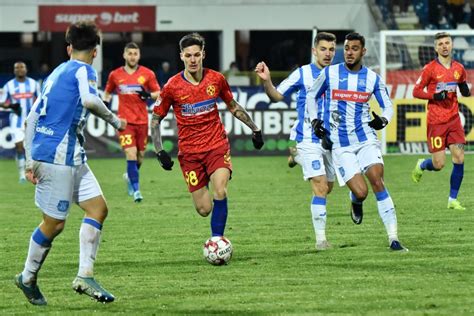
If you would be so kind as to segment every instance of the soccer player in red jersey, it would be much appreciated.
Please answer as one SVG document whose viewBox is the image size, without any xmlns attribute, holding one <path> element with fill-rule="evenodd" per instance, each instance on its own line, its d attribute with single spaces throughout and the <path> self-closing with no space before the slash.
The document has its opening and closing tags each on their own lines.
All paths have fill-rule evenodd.
<svg viewBox="0 0 474 316">
<path fill-rule="evenodd" d="M 444 167 L 446 159 L 445 148 L 449 148 L 452 156 L 453 166 L 450 182 L 450 194 L 448 200 L 448 209 L 465 210 L 457 199 L 458 193 L 462 182 L 464 171 L 464 155 L 465 135 L 458 112 L 457 88 L 459 87 L 462 96 L 467 97 L 471 95 L 470 90 L 467 84 L 466 72 L 462 64 L 452 59 L 452 39 L 449 33 L 441 32 L 436 34 L 434 44 L 438 57 L 425 66 L 420 77 L 416 83 L 413 93 L 414 97 L 428 100 L 427 128 L 428 148 L 433 157 L 425 159 L 419 159 L 415 168 L 412 173 L 412 180 L 418 184 L 424 170 L 433 171 L 439 171 Z"/>
<path fill-rule="evenodd" d="M 128 189 L 128 194 L 133 197 L 135 202 L 141 202 L 143 197 L 139 189 L 139 170 L 144 158 L 145 151 L 148 140 L 148 116 L 147 99 L 151 98 L 156 100 L 160 93 L 160 89 L 153 71 L 145 67 L 138 64 L 140 59 L 140 49 L 136 43 L 130 42 L 124 47 L 123 57 L 125 60 L 125 65 L 116 69 L 110 73 L 105 89 L 104 102 L 110 102 L 112 92 L 117 92 L 119 100 L 118 116 L 127 120 L 128 124 L 124 131 L 119 132 L 119 141 L 125 153 L 127 161 L 127 173 L 124 174 L 124 179 L 127 183 Z"/>
<path fill-rule="evenodd" d="M 153 110 L 152 126 L 152 138 L 160 164 L 166 170 L 171 170 L 173 163 L 167 152 L 162 149 L 160 129 L 160 121 L 165 118 L 172 105 L 175 114 L 178 128 L 178 158 L 182 172 L 192 197 L 197 212 L 204 217 L 208 216 L 212 210 L 211 221 L 211 228 L 212 236 L 223 236 L 227 217 L 227 187 L 232 171 L 232 167 L 228 137 L 220 118 L 217 106 L 218 97 L 222 99 L 231 113 L 253 131 L 252 141 L 256 149 L 260 149 L 264 144 L 261 131 L 252 120 L 244 108 L 235 101 L 225 78 L 221 73 L 203 67 L 205 39 L 197 33 L 185 35 L 179 42 L 181 52 L 180 57 L 184 64 L 184 70 L 171 78 L 163 88 Z M 213 188 L 213 200 L 212 202 L 207 186 L 210 181 Z"/>
</svg>

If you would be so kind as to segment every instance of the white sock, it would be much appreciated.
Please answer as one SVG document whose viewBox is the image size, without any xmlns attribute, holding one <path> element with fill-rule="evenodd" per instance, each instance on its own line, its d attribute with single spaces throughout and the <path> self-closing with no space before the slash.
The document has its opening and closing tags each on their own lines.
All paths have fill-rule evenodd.
<svg viewBox="0 0 474 316">
<path fill-rule="evenodd" d="M 321 242 L 326 240 L 325 228 L 326 226 L 326 199 L 321 197 L 313 196 L 311 207 L 312 219 L 316 238 L 316 242 Z"/>
<path fill-rule="evenodd" d="M 83 277 L 93 277 L 93 272 L 94 264 L 99 245 L 102 226 L 99 222 L 93 219 L 89 218 L 84 218 L 83 222 L 81 226 L 79 234 L 80 238 L 80 260 L 79 265 L 78 276 Z"/>
<path fill-rule="evenodd" d="M 17 165 L 19 173 L 19 177 L 21 178 L 25 178 L 25 158 L 17 158 Z"/>
<path fill-rule="evenodd" d="M 389 196 L 384 199 L 380 201 L 377 201 L 377 205 L 379 214 L 385 226 L 390 243 L 393 240 L 398 240 L 397 225 L 397 220 L 396 213 L 393 202 L 390 196 Z"/>
<path fill-rule="evenodd" d="M 28 254 L 22 274 L 22 280 L 24 284 L 29 284 L 36 281 L 38 272 L 40 269 L 48 253 L 51 248 L 51 243 L 41 232 L 38 227 L 33 233 L 30 239 Z"/>
</svg>

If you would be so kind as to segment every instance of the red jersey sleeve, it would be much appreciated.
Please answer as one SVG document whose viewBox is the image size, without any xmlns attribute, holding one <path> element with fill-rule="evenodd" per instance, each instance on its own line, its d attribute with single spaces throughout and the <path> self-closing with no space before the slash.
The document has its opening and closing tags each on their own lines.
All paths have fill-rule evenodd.
<svg viewBox="0 0 474 316">
<path fill-rule="evenodd" d="M 148 91 L 153 92 L 161 91 L 154 72 L 150 70 L 149 80 L 147 80 L 147 87 Z"/>
<path fill-rule="evenodd" d="M 109 74 L 107 82 L 105 89 L 105 92 L 111 94 L 116 88 L 114 77 L 114 71 L 113 71 Z"/>
<path fill-rule="evenodd" d="M 153 109 L 153 113 L 161 117 L 162 119 L 165 118 L 168 113 L 173 101 L 172 96 L 169 91 L 169 89 L 166 89 L 166 86 L 161 92 L 160 96 L 155 103 Z"/>
<path fill-rule="evenodd" d="M 426 92 L 424 90 L 428 85 L 430 81 L 431 77 L 431 69 L 428 63 L 424 68 L 420 76 L 417 81 L 413 90 L 413 95 L 415 98 L 424 99 L 432 99 L 433 97 L 432 93 Z"/>
<path fill-rule="evenodd" d="M 221 87 L 219 97 L 227 104 L 234 99 L 233 95 L 229 86 L 228 83 L 223 75 L 221 77 Z"/>
</svg>

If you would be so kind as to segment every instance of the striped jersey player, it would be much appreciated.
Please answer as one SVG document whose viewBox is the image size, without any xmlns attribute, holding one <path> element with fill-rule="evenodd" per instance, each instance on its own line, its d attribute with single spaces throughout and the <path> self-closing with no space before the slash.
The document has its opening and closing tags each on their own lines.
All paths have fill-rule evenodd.
<svg viewBox="0 0 474 316">
<path fill-rule="evenodd" d="M 2 97 L 0 99 L 0 103 L 19 104 L 20 106 L 20 111 L 10 113 L 9 117 L 10 127 L 10 133 L 16 148 L 16 160 L 19 173 L 19 183 L 26 183 L 25 172 L 25 153 L 23 145 L 24 135 L 24 126 L 26 118 L 32 107 L 34 102 L 39 97 L 39 85 L 37 81 L 27 76 L 27 65 L 23 62 L 19 61 L 14 64 L 14 70 L 15 78 L 11 79 L 4 85 Z"/>
<path fill-rule="evenodd" d="M 364 37 L 357 33 L 350 33 L 346 35 L 344 46 L 344 63 L 328 66 L 321 73 L 308 93 L 307 98 L 309 114 L 315 134 L 319 137 L 329 136 L 332 143 L 332 155 L 335 166 L 341 177 L 351 190 L 351 218 L 355 224 L 361 224 L 363 216 L 362 202 L 367 198 L 368 189 L 362 173 L 368 178 L 376 197 L 379 214 L 385 226 L 389 241 L 390 249 L 397 251 L 407 251 L 398 240 L 396 211 L 393 202 L 384 184 L 383 177 L 383 160 L 379 142 L 375 131 L 384 128 L 388 123 L 393 114 L 392 104 L 384 83 L 376 73 L 362 65 L 362 59 L 366 52 Z M 369 101 L 373 95 L 382 109 L 381 117 L 373 112 L 374 119 L 371 119 Z M 318 106 L 315 99 L 325 96 L 325 103 L 323 119 L 318 118 Z"/>
</svg>

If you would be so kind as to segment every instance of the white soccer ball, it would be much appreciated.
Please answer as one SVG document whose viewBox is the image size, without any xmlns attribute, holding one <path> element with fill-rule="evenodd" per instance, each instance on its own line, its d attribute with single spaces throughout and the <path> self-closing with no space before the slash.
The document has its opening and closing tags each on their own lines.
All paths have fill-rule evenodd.
<svg viewBox="0 0 474 316">
<path fill-rule="evenodd" d="M 204 243 L 203 252 L 204 257 L 210 264 L 215 265 L 222 265 L 227 264 L 230 260 L 232 256 L 233 251 L 231 242 L 227 238 L 223 236 L 215 236 L 210 238 Z"/>
</svg>

